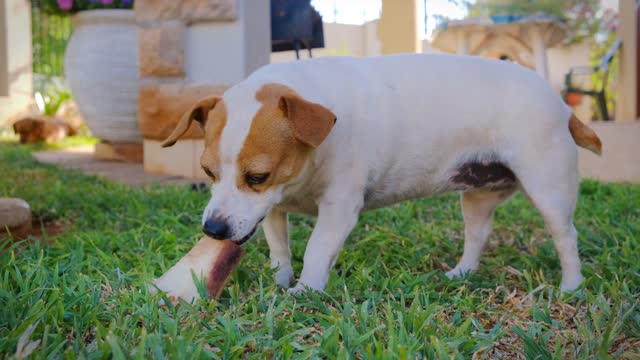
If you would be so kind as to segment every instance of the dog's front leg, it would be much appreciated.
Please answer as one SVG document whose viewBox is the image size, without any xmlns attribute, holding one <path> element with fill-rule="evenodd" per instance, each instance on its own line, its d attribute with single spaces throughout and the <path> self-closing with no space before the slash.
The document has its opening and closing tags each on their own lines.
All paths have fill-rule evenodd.
<svg viewBox="0 0 640 360">
<path fill-rule="evenodd" d="M 336 196 L 320 202 L 318 210 L 318 219 L 307 246 L 304 257 L 304 266 L 298 284 L 288 291 L 293 294 L 301 293 L 307 288 L 318 291 L 324 290 L 328 279 L 330 270 L 333 266 L 345 240 L 357 222 L 358 216 L 363 204 L 362 197 L 356 198 L 356 193 L 345 194 L 341 197 Z"/>
<path fill-rule="evenodd" d="M 293 279 L 293 272 L 290 260 L 290 252 L 288 234 L 287 213 L 275 208 L 267 215 L 262 225 L 269 248 L 270 252 L 270 260 L 272 270 L 277 268 L 275 276 L 276 284 L 283 287 L 288 287 Z"/>
</svg>

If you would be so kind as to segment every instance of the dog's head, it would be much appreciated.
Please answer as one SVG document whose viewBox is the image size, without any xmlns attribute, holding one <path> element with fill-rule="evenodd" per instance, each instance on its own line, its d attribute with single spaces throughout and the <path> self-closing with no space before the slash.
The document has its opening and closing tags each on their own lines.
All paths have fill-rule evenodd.
<svg viewBox="0 0 640 360">
<path fill-rule="evenodd" d="M 36 119 L 30 118 L 26 118 L 18 121 L 13 124 L 13 129 L 15 133 L 19 135 L 20 139 L 20 143 L 24 144 L 27 143 L 35 143 L 43 140 L 43 122 Z"/>
<path fill-rule="evenodd" d="M 297 180 L 305 165 L 311 150 L 319 146 L 329 134 L 336 120 L 335 115 L 325 107 L 306 100 L 289 88 L 278 84 L 265 84 L 258 91 L 249 92 L 240 85 L 227 91 L 223 98 L 211 97 L 202 99 L 183 115 L 174 131 L 163 143 L 164 148 L 173 145 L 188 128 L 192 121 L 198 122 L 205 131 L 205 149 L 200 159 L 201 165 L 214 184 L 211 198 L 203 214 L 203 231 L 209 236 L 241 243 L 249 239 L 271 208 L 282 200 L 284 188 Z"/>
</svg>

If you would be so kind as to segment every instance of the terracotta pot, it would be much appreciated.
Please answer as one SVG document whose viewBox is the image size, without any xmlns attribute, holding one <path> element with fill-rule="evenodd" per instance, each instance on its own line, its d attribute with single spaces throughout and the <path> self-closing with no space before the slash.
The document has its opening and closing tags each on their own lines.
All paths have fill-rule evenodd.
<svg viewBox="0 0 640 360">
<path fill-rule="evenodd" d="M 576 106 L 580 105 L 582 101 L 582 96 L 581 94 L 569 93 L 566 97 L 566 101 L 568 105 L 573 107 Z"/>
<path fill-rule="evenodd" d="M 80 112 L 93 136 L 107 141 L 121 143 L 141 143 L 142 139 L 137 123 L 138 93 L 139 76 L 138 71 L 137 29 L 133 10 L 111 9 L 99 9 L 79 12 L 72 19 L 74 30 L 66 49 L 64 65 L 66 77 Z"/>
</svg>

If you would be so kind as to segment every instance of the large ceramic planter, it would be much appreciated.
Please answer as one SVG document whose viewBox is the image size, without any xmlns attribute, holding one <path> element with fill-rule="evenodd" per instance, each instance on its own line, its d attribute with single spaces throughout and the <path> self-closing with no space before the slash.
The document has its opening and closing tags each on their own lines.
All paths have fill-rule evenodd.
<svg viewBox="0 0 640 360">
<path fill-rule="evenodd" d="M 65 52 L 65 75 L 79 109 L 85 120 L 93 136 L 106 141 L 121 143 L 141 143 L 142 139 L 137 124 L 138 90 L 139 79 L 135 16 L 133 10 L 102 9 L 83 11 L 75 15 L 72 21 L 74 30 Z"/>
</svg>

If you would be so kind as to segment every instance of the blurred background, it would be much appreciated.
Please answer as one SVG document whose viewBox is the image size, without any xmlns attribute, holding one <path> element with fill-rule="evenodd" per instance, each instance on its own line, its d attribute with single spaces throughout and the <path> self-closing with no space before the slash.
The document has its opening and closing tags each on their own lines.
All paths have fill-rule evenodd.
<svg viewBox="0 0 640 360">
<path fill-rule="evenodd" d="M 145 172 L 190 177 L 204 177 L 197 164 L 203 134 L 194 126 L 176 148 L 160 150 L 159 142 L 168 135 L 183 111 L 199 98 L 224 91 L 264 64 L 294 61 L 323 56 L 373 56 L 395 53 L 450 53 L 481 56 L 518 63 L 537 72 L 553 86 L 582 121 L 593 121 L 606 146 L 611 141 L 615 157 L 589 158 L 581 162 L 581 174 L 605 180 L 638 181 L 640 170 L 625 165 L 638 150 L 638 120 L 640 107 L 638 2 L 634 0 L 279 0 L 263 1 L 235 0 L 32 0 L 3 0 L 0 11 L 0 99 L 0 123 L 4 136 L 14 136 L 10 126 L 26 118 L 49 124 L 67 123 L 74 129 L 66 135 L 78 133 L 96 138 L 91 154 L 97 159 L 142 163 Z M 57 141 L 43 135 L 31 141 Z"/>
<path fill-rule="evenodd" d="M 28 0 L 0 0 L 0 313 L 0 358 L 224 358 L 354 358 L 640 359 L 640 161 L 640 80 L 639 9 L 637 0 Z M 561 271 L 552 240 L 544 230 L 544 220 L 524 196 L 517 195 L 496 212 L 494 230 L 478 273 L 455 281 L 443 277 L 462 256 L 464 232 L 457 194 L 410 201 L 363 214 L 345 246 L 325 293 L 304 298 L 287 296 L 273 281 L 264 233 L 260 231 L 218 301 L 160 307 L 145 289 L 150 281 L 170 268 L 201 238 L 201 213 L 210 195 L 209 181 L 200 166 L 204 133 L 195 125 L 170 149 L 159 146 L 187 109 L 204 96 L 219 95 L 263 65 L 327 56 L 375 56 L 396 53 L 444 53 L 480 56 L 499 62 L 514 62 L 540 74 L 603 141 L 602 157 L 579 149 L 579 170 L 582 181 L 575 219 L 586 284 L 576 296 L 557 292 Z M 291 214 L 288 223 L 295 271 L 302 269 L 306 242 L 313 232 L 314 218 Z M 447 103 L 461 106 L 476 95 L 467 90 Z M 413 94 L 443 85 L 414 83 Z"/>
</svg>

